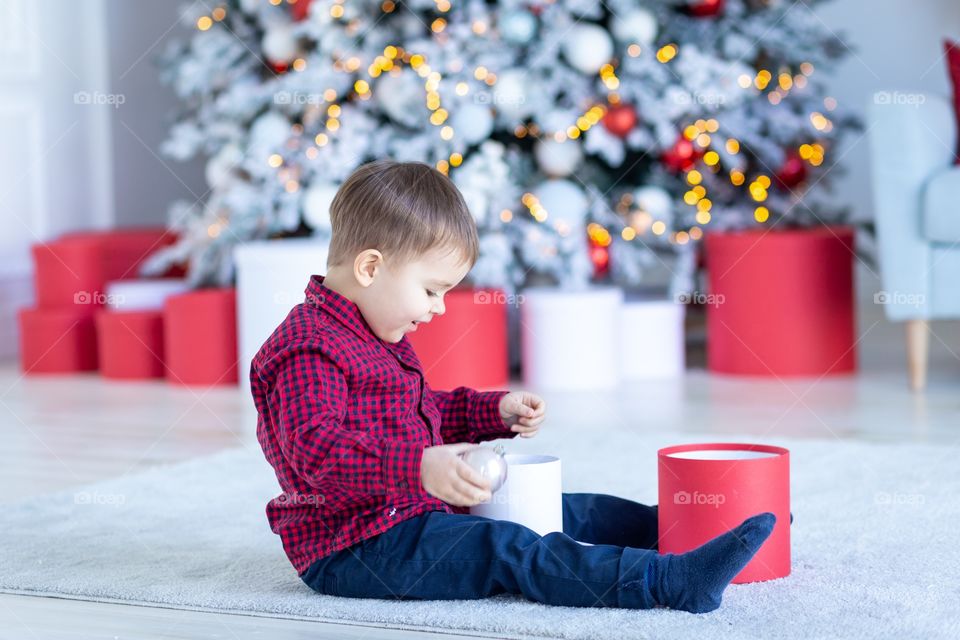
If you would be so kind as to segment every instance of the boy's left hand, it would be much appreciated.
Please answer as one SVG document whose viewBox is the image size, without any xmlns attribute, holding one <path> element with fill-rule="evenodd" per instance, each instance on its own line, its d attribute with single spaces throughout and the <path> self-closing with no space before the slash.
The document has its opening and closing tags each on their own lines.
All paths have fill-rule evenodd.
<svg viewBox="0 0 960 640">
<path fill-rule="evenodd" d="M 545 401 L 537 395 L 524 391 L 508 392 L 501 399 L 499 405 L 499 411 L 504 424 L 525 438 L 533 437 L 539 429 L 539 425 L 543 422 L 545 414 Z"/>
</svg>

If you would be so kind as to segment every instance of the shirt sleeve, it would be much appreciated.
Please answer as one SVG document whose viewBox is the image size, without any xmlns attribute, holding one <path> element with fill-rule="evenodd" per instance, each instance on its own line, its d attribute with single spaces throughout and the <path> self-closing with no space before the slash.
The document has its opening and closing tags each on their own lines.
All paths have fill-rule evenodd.
<svg viewBox="0 0 960 640">
<path fill-rule="evenodd" d="M 501 438 L 510 438 L 517 435 L 504 425 L 499 413 L 499 402 L 508 391 L 479 392 L 466 387 L 459 387 L 450 391 L 435 391 L 427 387 L 441 415 L 441 437 L 445 443 L 466 442 L 476 443 Z"/>
<path fill-rule="evenodd" d="M 397 493 L 417 493 L 421 491 L 420 466 L 425 444 L 383 439 L 365 428 L 348 427 L 345 420 L 348 388 L 343 372 L 317 345 L 299 345 L 283 354 L 283 361 L 277 365 L 275 382 L 269 396 L 270 410 L 281 450 L 293 469 L 331 504 L 341 502 L 353 495 L 379 495 Z"/>
</svg>

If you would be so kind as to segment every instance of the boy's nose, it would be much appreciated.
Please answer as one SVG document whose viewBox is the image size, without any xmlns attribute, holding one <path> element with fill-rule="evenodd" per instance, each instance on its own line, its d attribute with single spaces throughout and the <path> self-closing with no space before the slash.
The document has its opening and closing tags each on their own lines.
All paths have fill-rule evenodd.
<svg viewBox="0 0 960 640">
<path fill-rule="evenodd" d="M 443 300 L 439 299 L 436 303 L 432 311 L 433 315 L 443 315 L 445 312 L 445 306 Z"/>
</svg>

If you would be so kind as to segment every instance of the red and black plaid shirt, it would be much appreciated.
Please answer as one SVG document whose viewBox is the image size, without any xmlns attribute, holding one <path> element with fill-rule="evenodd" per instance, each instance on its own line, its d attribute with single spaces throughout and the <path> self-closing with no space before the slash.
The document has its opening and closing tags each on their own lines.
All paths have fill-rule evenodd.
<svg viewBox="0 0 960 640">
<path fill-rule="evenodd" d="M 294 307 L 253 359 L 250 374 L 252 392 L 258 413 L 257 437 L 270 464 L 274 467 L 283 494 L 269 502 L 265 510 L 272 530 L 280 536 L 286 553 L 299 575 L 315 560 L 383 532 L 402 521 L 430 511 L 466 513 L 469 509 L 451 506 L 423 491 L 420 479 L 420 463 L 424 447 L 457 442 L 476 442 L 516 436 L 499 417 L 499 401 L 508 391 L 478 392 L 465 387 L 445 392 L 432 390 L 424 378 L 419 360 L 406 337 L 392 345 L 373 334 L 355 303 L 323 285 L 324 276 L 314 275 L 306 290 L 306 301 Z"/>
</svg>

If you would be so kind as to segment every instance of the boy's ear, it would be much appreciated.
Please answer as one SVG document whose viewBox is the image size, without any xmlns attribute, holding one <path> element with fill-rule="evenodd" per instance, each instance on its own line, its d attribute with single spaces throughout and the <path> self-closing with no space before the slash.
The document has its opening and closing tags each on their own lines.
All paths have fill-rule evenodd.
<svg viewBox="0 0 960 640">
<path fill-rule="evenodd" d="M 363 287 L 367 287 L 371 285 L 376 274 L 383 265 L 383 256 L 377 249 L 367 249 L 358 254 L 355 260 L 354 267 L 354 275 L 358 283 Z"/>
</svg>

